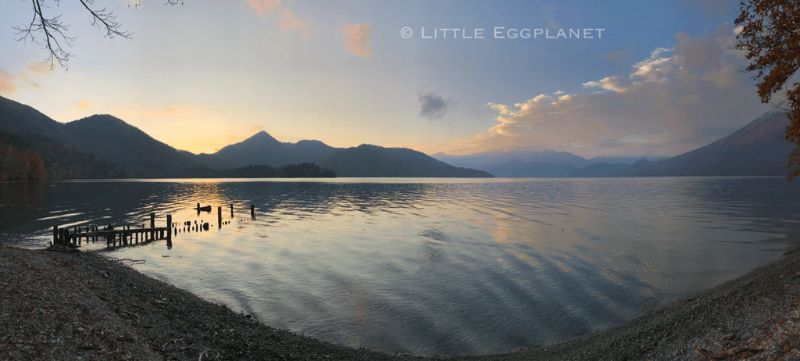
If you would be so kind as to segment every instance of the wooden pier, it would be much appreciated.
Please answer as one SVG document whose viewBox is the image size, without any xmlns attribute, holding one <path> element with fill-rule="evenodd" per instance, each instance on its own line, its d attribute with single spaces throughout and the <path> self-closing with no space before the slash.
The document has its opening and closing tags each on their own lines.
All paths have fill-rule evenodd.
<svg viewBox="0 0 800 361">
<path fill-rule="evenodd" d="M 53 226 L 53 244 L 74 247 L 80 247 L 83 242 L 89 242 L 106 241 L 108 247 L 126 246 L 143 243 L 149 243 L 156 240 L 167 240 L 167 246 L 171 248 L 173 230 L 172 215 L 166 215 L 166 225 L 163 227 L 156 227 L 155 222 L 155 214 L 151 212 L 149 228 L 144 224 L 139 225 L 129 224 L 115 226 L 110 224 L 103 226 L 89 225 L 58 228 L 58 226 Z"/>
<path fill-rule="evenodd" d="M 53 225 L 53 245 L 58 245 L 70 247 L 81 247 L 84 242 L 91 242 L 106 241 L 107 247 L 112 248 L 150 243 L 157 240 L 166 240 L 168 248 L 172 248 L 172 239 L 180 233 L 209 231 L 211 225 L 202 219 L 191 221 L 186 221 L 181 223 L 173 222 L 172 215 L 167 213 L 165 227 L 156 227 L 155 213 L 150 213 L 149 225 L 144 223 L 140 224 L 119 224 L 67 226 Z M 234 203 L 228 205 L 230 212 L 230 220 L 225 220 L 223 216 L 223 206 L 217 206 L 217 229 L 221 230 L 224 225 L 228 225 L 234 219 Z M 213 209 L 211 205 L 202 206 L 198 202 L 195 208 L 199 217 L 201 212 L 209 212 Z M 255 205 L 250 204 L 250 216 L 254 221 L 256 217 Z"/>
</svg>

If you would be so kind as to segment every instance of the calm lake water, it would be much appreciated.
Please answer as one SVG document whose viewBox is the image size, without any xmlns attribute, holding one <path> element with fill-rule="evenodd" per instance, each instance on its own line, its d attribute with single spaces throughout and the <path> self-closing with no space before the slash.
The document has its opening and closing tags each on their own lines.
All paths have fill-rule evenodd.
<svg viewBox="0 0 800 361">
<path fill-rule="evenodd" d="M 658 305 L 702 291 L 776 259 L 795 244 L 793 236 L 800 228 L 800 183 L 789 183 L 782 178 L 630 178 L 620 179 L 451 180 L 429 179 L 243 180 L 170 180 L 82 181 L 41 184 L 0 184 L 0 242 L 26 247 L 44 247 L 50 242 L 52 225 L 144 223 L 151 212 L 157 213 L 160 227 L 167 212 L 177 221 L 211 221 L 209 232 L 176 234 L 170 250 L 163 241 L 110 251 L 112 257 L 146 260 L 135 269 L 251 315 L 270 325 L 337 343 L 386 351 L 434 355 L 474 354 L 507 351 L 544 343 L 552 343 L 620 323 Z M 194 208 L 197 202 L 214 206 L 214 212 L 197 214 Z M 223 206 L 225 225 L 218 229 L 216 206 Z M 249 206 L 254 203 L 258 216 L 251 220 Z M 227 205 L 236 205 L 233 219 Z M 98 242 L 87 249 L 105 247 Z"/>
</svg>

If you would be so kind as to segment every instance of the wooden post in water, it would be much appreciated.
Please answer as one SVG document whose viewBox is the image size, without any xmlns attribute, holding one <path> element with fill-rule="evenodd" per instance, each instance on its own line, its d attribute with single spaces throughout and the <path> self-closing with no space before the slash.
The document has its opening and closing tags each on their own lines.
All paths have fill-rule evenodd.
<svg viewBox="0 0 800 361">
<path fill-rule="evenodd" d="M 254 219 L 255 219 L 255 209 L 254 205 L 251 204 L 251 218 Z"/>
<path fill-rule="evenodd" d="M 172 247 L 172 216 L 169 214 L 166 215 L 167 231 L 166 237 L 167 239 L 167 247 L 170 248 Z"/>
<path fill-rule="evenodd" d="M 58 226 L 53 225 L 53 243 L 54 245 L 58 244 Z"/>
<path fill-rule="evenodd" d="M 221 228 L 222 224 L 222 214 L 221 207 L 218 207 L 218 228 Z"/>
<path fill-rule="evenodd" d="M 155 238 L 155 213 L 151 213 L 150 216 L 150 229 L 151 227 L 150 234 L 150 241 L 153 241 Z"/>
<path fill-rule="evenodd" d="M 230 205 L 230 217 L 233 218 L 234 216 L 234 208 L 232 202 Z"/>
</svg>

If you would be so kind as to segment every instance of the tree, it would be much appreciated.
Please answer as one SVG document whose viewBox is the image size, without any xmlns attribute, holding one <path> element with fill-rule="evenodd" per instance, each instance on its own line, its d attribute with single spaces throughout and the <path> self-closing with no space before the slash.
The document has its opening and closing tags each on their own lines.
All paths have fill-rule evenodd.
<svg viewBox="0 0 800 361">
<path fill-rule="evenodd" d="M 26 157 L 22 152 L 13 151 L 9 157 L 9 162 L 7 162 L 9 179 L 14 180 L 27 180 L 29 175 L 30 170 L 30 166 L 27 155 Z"/>
<path fill-rule="evenodd" d="M 47 6 L 48 0 L 31 0 L 32 18 L 27 24 L 14 27 L 18 35 L 18 41 L 31 41 L 42 45 L 48 52 L 47 62 L 52 66 L 57 62 L 61 66 L 66 68 L 69 60 L 73 55 L 68 51 L 75 39 L 68 34 L 69 25 L 63 22 L 60 14 L 50 14 L 45 12 L 51 9 Z M 110 39 L 118 37 L 129 39 L 133 35 L 124 30 L 112 11 L 106 8 L 99 8 L 94 6 L 94 0 L 70 0 L 76 2 L 91 15 L 93 25 L 105 32 L 104 36 Z M 176 5 L 183 2 L 181 0 L 163 0 L 169 5 Z M 138 7 L 142 0 L 131 0 L 134 7 Z M 60 4 L 62 0 L 49 0 L 51 3 Z"/>
<path fill-rule="evenodd" d="M 46 171 L 44 162 L 37 152 L 33 151 L 28 151 L 24 154 L 26 155 L 29 166 L 28 180 L 42 180 L 46 178 Z"/>
<path fill-rule="evenodd" d="M 740 14 L 734 22 L 741 30 L 737 36 L 737 48 L 743 50 L 750 63 L 746 70 L 756 73 L 754 77 L 757 82 L 758 94 L 762 102 L 767 103 L 791 81 L 785 93 L 788 104 L 790 122 L 785 134 L 786 140 L 796 145 L 789 158 L 789 180 L 800 175 L 800 82 L 793 78 L 800 67 L 800 0 L 742 0 Z"/>
</svg>

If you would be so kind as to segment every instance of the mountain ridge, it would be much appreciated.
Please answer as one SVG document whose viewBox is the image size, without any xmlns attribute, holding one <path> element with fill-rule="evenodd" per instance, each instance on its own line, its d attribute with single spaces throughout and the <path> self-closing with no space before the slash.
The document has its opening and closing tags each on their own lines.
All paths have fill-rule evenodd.
<svg viewBox="0 0 800 361">
<path fill-rule="evenodd" d="M 782 137 L 789 120 L 784 109 L 769 111 L 727 136 L 703 146 L 670 158 L 644 157 L 635 162 L 636 157 L 599 157 L 587 159 L 568 152 L 554 150 L 498 152 L 464 156 L 453 156 L 437 153 L 437 159 L 412 149 L 385 147 L 365 143 L 354 147 L 340 148 L 330 146 L 321 141 L 306 139 L 296 142 L 282 142 L 262 130 L 243 140 L 226 146 L 216 152 L 196 154 L 171 147 L 121 119 L 109 114 L 97 114 L 65 123 L 57 122 L 34 108 L 0 96 L 0 152 L 0 158 L 13 156 L 17 160 L 33 159 L 39 154 L 52 173 L 64 178 L 172 177 L 201 176 L 205 174 L 219 174 L 225 170 L 260 166 L 279 167 L 308 163 L 321 167 L 332 170 L 339 176 L 364 177 L 492 177 L 491 173 L 511 177 L 691 176 L 785 175 L 788 158 L 793 146 Z"/>
<path fill-rule="evenodd" d="M 788 158 L 793 146 L 784 139 L 784 132 L 789 122 L 785 109 L 773 109 L 765 113 L 728 135 L 708 144 L 672 157 L 597 157 L 588 159 L 563 151 L 559 159 L 553 159 L 553 155 L 560 153 L 555 151 L 513 152 L 487 154 L 483 153 L 464 156 L 450 156 L 439 153 L 437 157 L 447 160 L 457 165 L 462 164 L 465 159 L 473 162 L 495 158 L 503 161 L 476 166 L 476 168 L 486 170 L 497 176 L 506 177 L 612 177 L 635 176 L 777 176 L 786 175 Z"/>
<path fill-rule="evenodd" d="M 371 177 L 384 176 L 407 177 L 492 177 L 487 172 L 453 166 L 411 149 L 370 146 L 369 151 L 365 147 L 335 148 L 317 140 L 305 140 L 295 143 L 281 142 L 262 130 L 238 143 L 231 144 L 212 154 L 196 154 L 175 148 L 154 138 L 138 128 L 113 115 L 97 114 L 65 123 L 58 122 L 32 107 L 0 96 L 0 134 L 10 134 L 2 138 L 19 145 L 24 143 L 29 151 L 45 154 L 45 163 L 58 161 L 57 166 L 78 168 L 95 166 L 105 171 L 97 173 L 84 168 L 79 172 L 61 172 L 66 178 L 83 177 L 180 177 L 217 174 L 224 170 L 259 166 L 280 167 L 310 163 L 333 170 L 338 175 Z M 59 160 L 59 152 L 68 155 Z"/>
</svg>

